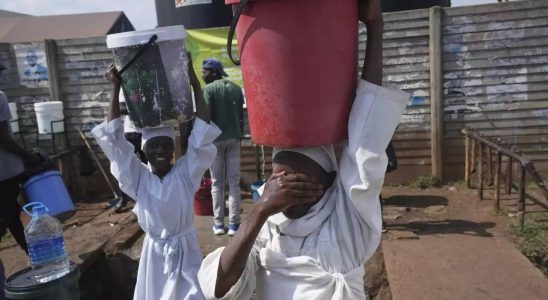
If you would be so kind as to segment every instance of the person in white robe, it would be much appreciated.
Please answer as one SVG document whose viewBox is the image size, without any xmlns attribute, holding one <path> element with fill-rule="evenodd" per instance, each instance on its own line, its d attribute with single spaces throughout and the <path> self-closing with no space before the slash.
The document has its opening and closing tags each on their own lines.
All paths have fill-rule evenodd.
<svg viewBox="0 0 548 300">
<path fill-rule="evenodd" d="M 349 118 L 348 129 L 349 136 L 338 164 L 332 145 L 306 148 L 275 148 L 273 152 L 273 174 L 266 183 L 259 202 L 251 211 L 242 227 L 226 247 L 217 249 L 204 259 L 198 275 L 206 299 L 249 299 L 255 291 L 257 300 L 300 299 L 367 299 L 364 287 L 364 264 L 372 255 L 380 243 L 382 221 L 379 198 L 387 165 L 385 150 L 394 132 L 410 96 L 406 93 L 381 87 L 382 81 L 382 38 L 383 24 L 379 0 L 370 0 L 360 6 L 360 20 L 365 21 L 368 33 L 367 50 L 362 78 L 359 83 Z"/>
<path fill-rule="evenodd" d="M 112 83 L 113 89 L 108 120 L 94 128 L 91 132 L 111 163 L 111 173 L 118 180 L 121 190 L 136 201 L 134 212 L 142 229 L 146 233 L 140 259 L 134 298 L 139 300 L 196 299 L 204 298 L 199 286 L 197 275 L 202 259 L 193 216 L 193 195 L 199 187 L 202 176 L 212 163 L 216 155 L 216 149 L 213 142 L 221 132 L 214 123 L 209 123 L 209 113 L 201 92 L 200 85 L 189 62 L 189 72 L 196 99 L 196 116 L 190 136 L 184 131 L 188 126 L 180 125 L 182 150 L 187 152 L 172 165 L 175 136 L 174 128 L 165 128 L 146 129 L 142 131 L 143 149 L 148 160 L 148 166 L 144 164 L 133 154 L 135 148 L 124 137 L 118 98 L 120 87 L 120 80 L 116 68 L 112 65 L 108 70 L 106 76 Z"/>
</svg>

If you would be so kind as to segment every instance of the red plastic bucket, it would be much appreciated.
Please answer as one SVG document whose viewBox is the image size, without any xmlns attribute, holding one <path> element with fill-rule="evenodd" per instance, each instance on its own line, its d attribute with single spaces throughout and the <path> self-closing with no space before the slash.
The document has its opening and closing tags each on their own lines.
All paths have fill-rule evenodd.
<svg viewBox="0 0 548 300">
<path fill-rule="evenodd" d="M 213 216 L 213 208 L 211 191 L 211 187 L 212 183 L 210 178 L 203 178 L 202 182 L 200 187 L 194 196 L 194 214 L 202 216 Z"/>
<path fill-rule="evenodd" d="M 249 3 L 242 13 L 236 27 L 252 139 L 255 143 L 272 146 L 300 147 L 334 143 L 347 139 L 347 121 L 354 94 L 357 76 L 357 49 L 358 35 L 357 0 L 258 0 Z M 238 4 L 240 0 L 225 0 L 225 4 Z"/>
</svg>

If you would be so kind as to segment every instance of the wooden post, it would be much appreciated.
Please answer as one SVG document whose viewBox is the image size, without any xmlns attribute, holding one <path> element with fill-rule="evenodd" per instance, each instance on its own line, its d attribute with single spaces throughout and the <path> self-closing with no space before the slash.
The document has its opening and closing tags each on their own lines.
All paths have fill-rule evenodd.
<svg viewBox="0 0 548 300">
<path fill-rule="evenodd" d="M 464 177 L 466 188 L 470 189 L 470 139 L 468 135 L 468 129 L 466 130 L 465 147 L 465 172 Z"/>
<path fill-rule="evenodd" d="M 61 97 L 61 93 L 59 72 L 57 56 L 57 50 L 56 41 L 49 39 L 44 40 L 46 58 L 48 70 L 48 80 L 49 84 L 50 94 L 51 101 L 63 101 Z"/>
<path fill-rule="evenodd" d="M 518 221 L 522 229 L 524 224 L 525 202 L 525 194 L 526 174 L 526 170 L 524 166 L 519 167 L 521 170 L 519 186 L 519 197 L 517 205 L 517 213 Z"/>
<path fill-rule="evenodd" d="M 444 113 L 443 102 L 443 74 L 442 67 L 443 63 L 442 58 L 442 11 L 441 7 L 432 7 L 429 11 L 429 37 L 430 35 L 429 46 L 430 78 L 431 125 L 431 158 L 432 174 L 443 181 L 443 131 L 444 133 L 443 124 Z"/>
<path fill-rule="evenodd" d="M 484 179 L 483 172 L 483 164 L 484 148 L 485 148 L 484 144 L 480 143 L 479 159 L 478 164 L 478 195 L 480 200 L 483 200 L 483 183 Z"/>
<path fill-rule="evenodd" d="M 477 142 L 476 139 L 472 139 L 471 152 L 471 162 L 470 166 L 471 170 L 470 169 L 471 173 L 473 173 L 477 170 L 476 165 L 476 146 Z"/>
<path fill-rule="evenodd" d="M 485 146 L 487 153 L 486 153 L 487 155 L 486 157 L 487 161 L 487 181 L 488 185 L 492 185 L 493 183 L 493 178 L 492 153 L 491 148 L 487 146 L 486 148 Z"/>
<path fill-rule="evenodd" d="M 495 174 L 495 180 L 494 178 L 495 184 L 495 211 L 499 213 L 500 207 L 500 180 L 501 172 L 502 154 L 499 152 L 496 153 Z"/>
<path fill-rule="evenodd" d="M 56 41 L 51 39 L 45 39 L 44 44 L 48 73 L 48 79 L 50 95 L 50 101 L 63 101 L 61 94 L 61 88 L 59 72 L 59 66 L 57 56 L 57 48 Z M 58 167 L 63 176 L 65 182 L 70 189 L 73 190 L 77 184 L 75 178 L 76 174 L 70 174 L 70 170 L 75 170 L 70 156 L 69 156 L 58 159 Z M 53 153 L 61 153 L 68 149 L 70 145 L 68 143 L 66 121 L 64 124 L 65 132 L 57 134 L 52 134 L 53 145 L 54 145 Z M 67 108 L 65 104 L 63 108 Z"/>
<path fill-rule="evenodd" d="M 513 161 L 512 157 L 508 157 L 506 168 L 506 180 L 505 184 L 506 192 L 507 194 L 511 194 L 512 186 L 512 175 Z"/>
</svg>

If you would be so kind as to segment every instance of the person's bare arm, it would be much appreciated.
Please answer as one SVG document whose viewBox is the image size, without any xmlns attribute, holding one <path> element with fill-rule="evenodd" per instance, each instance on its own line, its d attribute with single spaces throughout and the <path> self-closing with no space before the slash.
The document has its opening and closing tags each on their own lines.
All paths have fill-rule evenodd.
<svg viewBox="0 0 548 300">
<path fill-rule="evenodd" d="M 105 76 L 109 82 L 111 82 L 112 89 L 111 92 L 111 98 L 109 112 L 107 119 L 107 121 L 110 121 L 120 117 L 120 112 L 119 95 L 121 87 L 121 78 L 116 67 L 112 64 L 107 70 Z"/>
<path fill-rule="evenodd" d="M 210 123 L 210 115 L 208 106 L 205 101 L 202 89 L 200 83 L 193 67 L 192 60 L 190 53 L 188 51 L 188 64 L 189 80 L 194 92 L 195 103 L 196 107 L 196 116 L 207 123 Z"/>
<path fill-rule="evenodd" d="M 378 85 L 382 85 L 383 53 L 383 33 L 384 25 L 381 10 L 380 0 L 358 0 L 359 12 L 359 20 L 366 24 L 367 32 L 367 38 L 366 53 L 362 70 L 362 79 Z"/>
<path fill-rule="evenodd" d="M 247 219 L 242 225 L 233 238 L 222 252 L 219 264 L 215 289 L 215 297 L 220 298 L 224 297 L 237 282 L 241 276 L 243 272 L 255 241 L 263 225 L 270 216 L 275 214 L 290 206 L 312 202 L 323 194 L 323 187 L 302 174 L 292 174 L 288 175 L 285 172 L 271 175 L 260 200 L 251 211 Z"/>
<path fill-rule="evenodd" d="M 28 164 L 35 164 L 40 162 L 40 158 L 35 154 L 28 151 L 21 146 L 15 141 L 10 133 L 9 128 L 9 121 L 0 121 L 0 148 L 1 148 L 20 157 Z"/>
</svg>

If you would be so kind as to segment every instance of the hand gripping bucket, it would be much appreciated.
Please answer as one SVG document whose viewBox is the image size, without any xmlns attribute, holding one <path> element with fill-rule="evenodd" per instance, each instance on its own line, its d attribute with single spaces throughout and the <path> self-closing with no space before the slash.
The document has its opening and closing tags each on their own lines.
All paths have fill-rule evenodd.
<svg viewBox="0 0 548 300">
<path fill-rule="evenodd" d="M 297 147 L 312 146 L 339 142 L 347 139 L 347 122 L 356 84 L 358 29 L 357 0 L 225 0 L 226 4 L 236 5 L 240 2 L 230 30 L 235 29 L 237 35 L 252 139 L 255 143 L 272 146 Z M 234 32 L 230 32 L 227 47 L 230 55 L 232 36 Z"/>
<path fill-rule="evenodd" d="M 47 171 L 32 177 L 24 183 L 23 187 L 29 199 L 29 202 L 41 202 L 49 209 L 49 215 L 54 216 L 62 222 L 71 217 L 75 212 L 75 207 L 64 183 L 61 173 L 57 171 Z"/>
<path fill-rule="evenodd" d="M 135 126 L 140 128 L 164 126 L 176 126 L 180 123 L 190 120 L 193 116 L 193 105 L 188 74 L 188 60 L 184 42 L 187 35 L 184 27 L 179 25 L 159 28 L 148 30 L 127 32 L 108 35 L 106 40 L 108 48 L 113 50 L 115 64 L 119 71 L 125 66 L 145 47 L 147 48 L 127 69 L 122 75 L 122 88 L 129 112 L 129 116 Z M 156 36 L 155 42 L 150 43 L 152 36 Z"/>
</svg>

